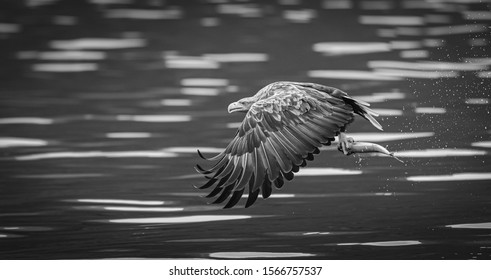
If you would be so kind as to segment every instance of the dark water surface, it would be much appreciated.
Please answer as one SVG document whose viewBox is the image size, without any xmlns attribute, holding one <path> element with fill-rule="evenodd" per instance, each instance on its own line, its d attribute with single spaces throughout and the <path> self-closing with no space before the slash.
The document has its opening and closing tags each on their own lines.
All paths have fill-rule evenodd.
<svg viewBox="0 0 491 280">
<path fill-rule="evenodd" d="M 327 259 L 491 259 L 491 135 L 490 100 L 491 80 L 490 1 L 342 1 L 336 0 L 314 1 L 287 0 L 271 1 L 164 1 L 98 0 L 76 1 L 31 0 L 25 1 L 2 1 L 0 8 L 0 254 L 1 259 L 159 258 L 304 258 Z M 385 132 L 378 132 L 361 118 L 348 131 L 355 140 L 379 143 L 394 151 L 405 163 L 386 157 L 345 156 L 329 146 L 281 190 L 247 210 L 241 206 L 227 210 L 211 204 L 192 185 L 204 182 L 192 168 L 199 160 L 195 152 L 199 146 L 208 156 L 221 151 L 232 137 L 243 115 L 227 115 L 228 103 L 253 94 L 263 86 L 277 80 L 309 81 L 335 86 L 369 102 L 378 113 Z"/>
</svg>

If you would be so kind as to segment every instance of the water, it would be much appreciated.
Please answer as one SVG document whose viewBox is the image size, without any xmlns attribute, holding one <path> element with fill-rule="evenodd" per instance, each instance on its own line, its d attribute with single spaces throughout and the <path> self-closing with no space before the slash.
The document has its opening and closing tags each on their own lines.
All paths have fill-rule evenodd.
<svg viewBox="0 0 491 280">
<path fill-rule="evenodd" d="M 369 1 L 252 1 L 237 3 L 230 1 L 89 1 L 70 3 L 66 1 L 2 1 L 0 17 L 0 86 L 0 259 L 203 258 L 226 259 L 248 258 L 339 259 L 491 259 L 490 119 L 491 61 L 489 2 L 472 1 L 376 1 L 375 5 Z M 370 103 L 379 114 L 385 132 L 377 132 L 360 118 L 348 130 L 354 140 L 380 143 L 404 160 L 404 164 L 389 157 L 344 156 L 333 147 L 324 147 L 321 154 L 280 191 L 244 210 L 242 200 L 236 208 L 224 210 L 205 199 L 206 193 L 192 187 L 205 181 L 192 169 L 196 163 L 202 163 L 195 152 L 199 147 L 207 156 L 220 152 L 232 137 L 243 115 L 227 114 L 227 104 L 254 93 L 264 85 L 277 80 L 308 81 L 336 86 Z"/>
</svg>

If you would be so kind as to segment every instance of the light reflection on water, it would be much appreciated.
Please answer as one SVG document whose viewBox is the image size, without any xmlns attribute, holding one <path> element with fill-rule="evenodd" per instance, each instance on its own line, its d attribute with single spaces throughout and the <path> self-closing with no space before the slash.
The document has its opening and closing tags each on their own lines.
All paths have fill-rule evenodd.
<svg viewBox="0 0 491 280">
<path fill-rule="evenodd" d="M 430 137 L 434 136 L 436 134 L 433 132 L 418 132 L 410 133 L 412 132 L 402 133 L 389 132 L 367 133 L 362 133 L 350 132 L 349 135 L 355 139 L 355 141 L 378 142 L 383 142 L 401 140 L 421 138 Z"/>
<path fill-rule="evenodd" d="M 199 223 L 225 221 L 248 219 L 250 219 L 254 216 L 246 215 L 191 215 L 193 216 L 169 217 L 160 217 L 138 218 L 116 219 L 111 219 L 103 222 L 116 223 L 139 224 L 176 224 Z"/>
<path fill-rule="evenodd" d="M 104 206 L 106 207 L 102 207 L 101 206 L 102 210 L 113 211 L 134 212 L 177 212 L 182 211 L 185 209 L 181 207 L 124 207 L 108 206 Z"/>
<path fill-rule="evenodd" d="M 425 71 L 421 70 L 405 70 L 401 69 L 383 68 L 375 68 L 374 73 L 383 76 L 389 77 L 412 78 L 427 79 L 450 78 L 455 78 L 459 77 L 459 72 L 455 71 L 430 70 Z"/>
<path fill-rule="evenodd" d="M 491 180 L 491 173 L 455 173 L 457 174 L 441 175 L 432 175 L 410 176 L 405 179 L 409 181 L 422 182 L 427 182 L 450 181 L 460 181 L 483 180 Z"/>
<path fill-rule="evenodd" d="M 164 106 L 188 106 L 192 105 L 192 100 L 186 99 L 164 99 L 160 101 L 160 104 Z"/>
<path fill-rule="evenodd" d="M 14 238 L 23 237 L 22 235 L 14 234 L 8 234 L 0 233 L 0 238 Z"/>
<path fill-rule="evenodd" d="M 467 98 L 465 102 L 466 104 L 481 105 L 489 104 L 490 103 L 488 98 Z"/>
<path fill-rule="evenodd" d="M 491 148 L 491 141 L 481 141 L 479 142 L 475 142 L 471 144 L 472 146 L 476 147 Z"/>
<path fill-rule="evenodd" d="M 391 100 L 398 100 L 406 98 L 406 94 L 405 93 L 397 92 L 376 92 L 378 93 L 373 93 L 370 95 L 364 95 L 352 96 L 355 98 L 360 99 L 367 102 L 372 103 L 385 102 Z"/>
<path fill-rule="evenodd" d="M 316 78 L 333 79 L 337 80 L 341 79 L 352 80 L 362 80 L 383 81 L 393 81 L 402 80 L 402 77 L 398 76 L 393 76 L 390 72 L 380 73 L 375 72 L 371 71 L 353 70 L 342 70 L 312 70 L 308 72 L 308 76 L 312 78 Z"/>
<path fill-rule="evenodd" d="M 195 87 L 208 87 L 206 86 L 213 87 L 221 87 L 228 86 L 229 84 L 229 80 L 227 79 L 211 78 L 186 78 L 181 80 L 181 86 L 186 87 L 192 86 Z"/>
<path fill-rule="evenodd" d="M 326 55 L 336 55 L 359 54 L 363 54 L 381 52 L 388 52 L 392 49 L 389 43 L 379 42 L 324 42 L 320 43 L 313 44 L 313 51 L 320 52 Z"/>
<path fill-rule="evenodd" d="M 425 50 L 404 50 L 400 52 L 400 57 L 403 58 L 409 59 L 424 58 L 428 58 L 430 55 L 429 51 Z"/>
<path fill-rule="evenodd" d="M 294 23 L 307 23 L 309 22 L 316 17 L 316 11 L 311 9 L 305 9 L 301 10 L 287 10 L 283 12 L 283 16 L 285 20 L 290 21 Z"/>
<path fill-rule="evenodd" d="M 353 246 L 355 245 L 370 246 L 385 247 L 404 246 L 419 245 L 424 244 L 420 241 L 412 240 L 404 240 L 400 241 L 387 241 L 373 242 L 353 243 L 340 243 L 336 245 L 341 246 Z"/>
<path fill-rule="evenodd" d="M 106 133 L 105 137 L 106 136 L 108 138 L 149 138 L 153 135 L 151 133 L 145 132 L 114 132 L 112 133 Z"/>
<path fill-rule="evenodd" d="M 165 55 L 164 57 L 165 63 L 165 67 L 171 69 L 216 69 L 220 68 L 220 64 L 217 62 L 208 58 L 202 57 L 197 57 L 173 55 Z"/>
<path fill-rule="evenodd" d="M 48 159 L 79 158 L 97 158 L 101 157 L 108 158 L 131 158 L 135 157 L 152 158 L 163 158 L 178 157 L 178 154 L 161 150 L 154 151 L 118 151 L 114 152 L 104 151 L 99 151 L 69 152 L 71 151 L 63 152 L 58 152 L 35 154 L 19 156 L 13 157 L 19 161 L 44 160 Z"/>
<path fill-rule="evenodd" d="M 65 51 L 47 51 L 41 52 L 25 51 L 17 53 L 17 57 L 21 59 L 29 59 L 50 60 L 102 60 L 106 59 L 106 53 L 99 51 L 92 51 L 70 50 Z"/>
<path fill-rule="evenodd" d="M 335 168 L 301 168 L 299 172 L 294 175 L 297 176 L 325 176 L 344 175 L 359 175 L 363 173 L 361 170 L 351 170 Z"/>
<path fill-rule="evenodd" d="M 426 70 L 437 71 L 442 70 L 465 71 L 477 71 L 482 70 L 487 68 L 486 66 L 479 63 L 465 62 L 461 63 L 457 62 L 441 62 L 427 61 L 413 62 L 391 61 L 369 61 L 367 65 L 371 68 L 383 68 L 415 70 Z"/>
<path fill-rule="evenodd" d="M 29 232 L 37 232 L 50 231 L 54 230 L 54 228 L 42 226 L 3 226 L 5 227 L 0 227 L 0 230 L 6 231 L 10 231 Z"/>
<path fill-rule="evenodd" d="M 485 151 L 476 150 L 468 149 L 426 149 L 424 150 L 413 150 L 399 151 L 394 153 L 395 156 L 400 157 L 406 157 L 411 158 L 409 157 L 430 158 L 440 157 L 471 156 L 481 156 L 489 154 Z"/>
<path fill-rule="evenodd" d="M 98 64 L 94 63 L 39 63 L 32 65 L 32 70 L 40 72 L 58 72 L 62 73 L 95 71 L 99 69 Z"/>
<path fill-rule="evenodd" d="M 144 39 L 136 38 L 79 38 L 81 39 L 65 40 L 55 40 L 50 43 L 50 47 L 55 49 L 72 50 L 97 49 L 119 49 L 132 48 L 143 47 L 146 45 L 146 41 Z"/>
<path fill-rule="evenodd" d="M 182 11 L 178 9 L 156 10 L 131 9 L 111 9 L 106 12 L 105 16 L 108 18 L 125 19 L 137 19 L 150 20 L 173 19 L 178 19 L 182 18 Z"/>
<path fill-rule="evenodd" d="M 224 259 L 246 259 L 267 258 L 292 258 L 313 257 L 317 255 L 309 253 L 291 252 L 250 252 L 244 251 L 246 252 L 221 252 L 209 253 L 209 257 L 213 258 Z"/>
<path fill-rule="evenodd" d="M 466 24 L 464 25 L 453 25 L 447 26 L 427 27 L 425 30 L 426 34 L 430 36 L 440 36 L 449 35 L 466 34 L 479 33 L 486 32 L 488 28 L 484 25 L 480 24 Z"/>
<path fill-rule="evenodd" d="M 87 173 L 85 174 L 79 173 L 81 174 L 37 174 L 17 175 L 13 176 L 17 178 L 38 179 L 67 179 L 86 178 L 97 178 L 99 177 L 110 176 L 106 174 L 91 173 Z"/>
<path fill-rule="evenodd" d="M 475 223 L 461 224 L 447 225 L 446 227 L 452 228 L 465 229 L 491 229 L 491 222 L 486 222 L 484 223 Z"/>
<path fill-rule="evenodd" d="M 48 141 L 39 139 L 20 138 L 14 137 L 0 137 L 0 148 L 21 147 L 31 147 L 46 146 L 50 143 Z"/>
<path fill-rule="evenodd" d="M 201 239 L 191 239 L 173 240 L 169 240 L 164 242 L 171 243 L 175 243 L 173 242 L 182 243 L 208 243 L 227 242 L 236 242 L 253 241 L 258 239 L 252 238 L 203 238 Z"/>
<path fill-rule="evenodd" d="M 216 96 L 218 95 L 223 91 L 217 88 L 213 88 L 195 87 L 184 87 L 180 89 L 181 94 L 185 95 L 204 96 Z"/>
<path fill-rule="evenodd" d="M 19 24 L 9 23 L 0 23 L 0 33 L 16 33 L 20 31 L 20 29 L 21 29 Z"/>
<path fill-rule="evenodd" d="M 491 20 L 491 11 L 485 10 L 481 10 L 477 11 L 462 11 L 462 13 L 465 19 L 470 20 Z"/>
<path fill-rule="evenodd" d="M 209 59 L 220 63 L 241 62 L 263 62 L 268 61 L 269 57 L 267 54 L 261 53 L 221 53 L 223 54 L 217 53 L 213 53 L 215 54 L 205 54 L 202 56 L 206 59 Z"/>
<path fill-rule="evenodd" d="M 54 120 L 52 119 L 36 117 L 16 117 L 14 118 L 0 118 L 0 124 L 29 124 L 46 125 L 53 124 Z"/>
<path fill-rule="evenodd" d="M 417 16 L 383 16 L 367 15 L 363 15 L 359 17 L 359 22 L 362 24 L 380 25 L 413 26 L 421 26 L 425 24 L 424 18 Z"/>
<path fill-rule="evenodd" d="M 415 108 L 415 110 L 416 113 L 425 114 L 442 114 L 446 113 L 446 109 L 445 108 L 431 107 L 419 107 Z"/>
<path fill-rule="evenodd" d="M 370 231 L 337 231 L 321 232 L 317 231 L 309 232 L 301 232 L 303 231 L 296 232 L 286 231 L 284 232 L 270 233 L 270 235 L 280 236 L 295 237 L 312 237 L 316 238 L 317 237 L 343 235 L 358 235 L 371 234 L 376 232 Z"/>
<path fill-rule="evenodd" d="M 191 120 L 191 116 L 185 115 L 119 115 L 115 118 L 120 121 L 126 121 L 147 122 L 187 122 Z"/>
<path fill-rule="evenodd" d="M 112 204 L 119 204 L 138 205 L 142 205 L 151 206 L 162 205 L 167 204 L 167 202 L 163 201 L 136 200 L 116 199 L 77 199 L 74 201 L 78 202 L 87 203 L 91 203 Z"/>
</svg>

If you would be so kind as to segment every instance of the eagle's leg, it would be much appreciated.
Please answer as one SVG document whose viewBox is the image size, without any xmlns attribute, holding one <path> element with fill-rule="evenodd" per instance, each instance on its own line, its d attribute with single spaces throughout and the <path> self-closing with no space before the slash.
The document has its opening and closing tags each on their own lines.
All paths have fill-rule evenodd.
<svg viewBox="0 0 491 280">
<path fill-rule="evenodd" d="M 346 155 L 349 155 L 353 153 L 351 150 L 352 144 L 353 142 L 354 144 L 354 139 L 350 137 L 347 137 L 346 133 L 344 132 L 340 132 L 338 136 L 339 143 L 338 146 L 338 150 L 342 152 Z"/>
</svg>

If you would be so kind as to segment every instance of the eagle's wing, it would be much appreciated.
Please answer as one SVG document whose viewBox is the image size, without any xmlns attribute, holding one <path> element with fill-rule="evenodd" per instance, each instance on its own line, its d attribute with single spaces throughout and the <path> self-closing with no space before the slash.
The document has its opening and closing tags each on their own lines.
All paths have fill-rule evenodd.
<svg viewBox="0 0 491 280">
<path fill-rule="evenodd" d="M 233 207 L 247 189 L 248 195 L 246 207 L 251 206 L 257 198 L 260 191 L 264 199 L 271 195 L 273 185 L 277 188 L 282 188 L 285 179 L 290 181 L 294 177 L 293 172 L 306 165 L 306 160 L 313 160 L 313 154 L 319 153 L 318 147 L 329 145 L 344 127 L 353 121 L 356 106 L 366 107 L 353 99 L 345 100 L 343 95 L 338 97 L 331 95 L 329 91 L 318 90 L 308 84 L 297 84 L 291 83 L 286 86 L 274 89 L 276 91 L 268 98 L 260 100 L 252 105 L 241 124 L 234 138 L 223 152 L 208 160 L 217 162 L 214 166 L 207 170 L 197 164 L 197 170 L 210 180 L 199 188 L 203 189 L 215 186 L 207 197 L 219 197 L 212 203 L 220 203 L 232 195 L 225 208 Z"/>
</svg>

